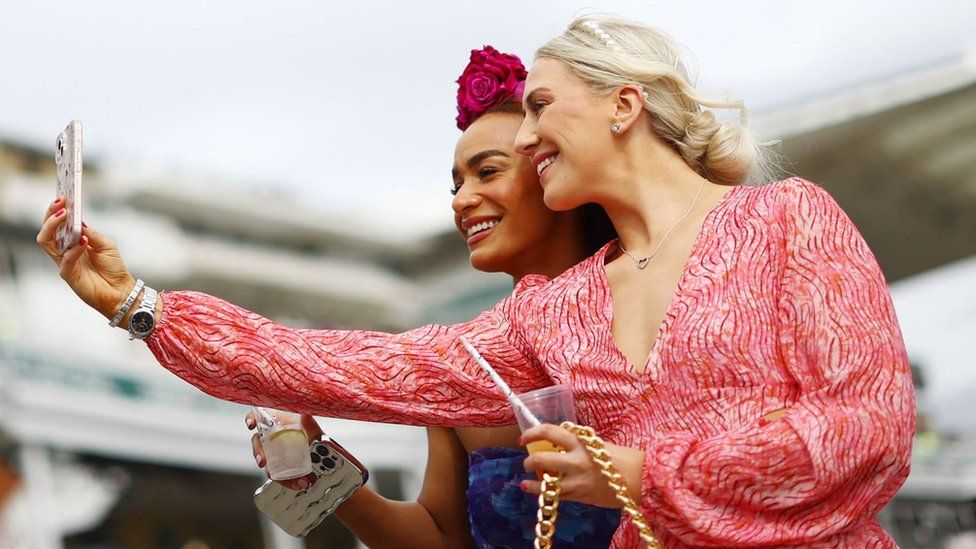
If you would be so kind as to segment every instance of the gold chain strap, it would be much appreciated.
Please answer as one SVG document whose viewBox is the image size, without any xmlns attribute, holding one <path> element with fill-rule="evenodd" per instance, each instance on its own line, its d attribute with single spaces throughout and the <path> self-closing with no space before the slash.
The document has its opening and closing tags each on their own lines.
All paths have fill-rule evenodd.
<svg viewBox="0 0 976 549">
<path fill-rule="evenodd" d="M 631 496 L 621 475 L 612 462 L 612 457 L 606 449 L 603 442 L 591 427 L 574 425 L 571 421 L 562 422 L 561 427 L 570 431 L 581 441 L 593 460 L 600 468 L 602 475 L 607 479 L 610 486 L 615 492 L 616 497 L 623 505 L 623 509 L 627 516 L 638 529 L 640 537 L 646 544 L 649 549 L 663 549 L 663 545 L 658 541 L 646 520 Z M 535 549 L 548 549 L 552 547 L 551 539 L 555 532 L 555 522 L 558 512 L 561 483 L 561 477 L 543 473 L 537 518 Z M 565 450 L 557 447 L 557 451 Z"/>
<path fill-rule="evenodd" d="M 555 522 L 558 515 L 559 495 L 561 487 L 561 479 L 559 475 L 552 475 L 548 473 L 542 473 L 541 490 L 538 501 L 539 506 L 537 514 L 535 549 L 548 549 L 552 547 L 552 537 L 555 532 Z"/>
</svg>

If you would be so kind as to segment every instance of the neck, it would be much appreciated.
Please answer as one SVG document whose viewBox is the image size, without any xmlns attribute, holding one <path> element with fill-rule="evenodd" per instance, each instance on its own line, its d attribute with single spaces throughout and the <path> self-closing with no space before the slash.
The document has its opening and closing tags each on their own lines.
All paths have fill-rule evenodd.
<svg viewBox="0 0 976 549">
<path fill-rule="evenodd" d="M 513 279 L 513 284 L 517 284 L 524 277 L 531 274 L 540 274 L 551 278 L 555 278 L 590 255 L 591 250 L 587 249 L 586 242 L 583 235 L 584 228 L 577 215 L 564 215 L 564 219 L 551 231 L 545 243 L 541 243 L 534 248 L 539 251 L 532 253 L 526 253 L 521 263 L 506 271 Z"/>
<path fill-rule="evenodd" d="M 607 211 L 620 237 L 620 241 L 627 250 L 637 256 L 648 255 L 657 245 L 673 225 L 687 213 L 701 188 L 701 195 L 695 207 L 707 202 L 706 197 L 720 186 L 710 183 L 694 171 L 675 153 L 656 141 L 651 146 L 644 140 L 633 140 L 641 143 L 622 144 L 624 154 L 619 155 L 621 161 L 613 161 L 615 168 L 604 178 L 601 173 L 600 196 L 593 197 Z M 633 154 L 627 154 L 626 147 L 634 147 Z"/>
</svg>

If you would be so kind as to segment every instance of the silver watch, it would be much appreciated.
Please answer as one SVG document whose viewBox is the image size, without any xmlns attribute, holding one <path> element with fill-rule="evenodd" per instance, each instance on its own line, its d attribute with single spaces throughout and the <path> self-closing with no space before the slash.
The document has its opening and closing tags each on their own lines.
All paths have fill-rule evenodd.
<svg viewBox="0 0 976 549">
<path fill-rule="evenodd" d="M 143 340 L 151 334 L 155 327 L 155 309 L 158 296 L 158 292 L 149 286 L 145 286 L 144 289 L 143 299 L 137 309 L 131 315 L 129 321 L 129 335 L 130 340 L 135 339 Z"/>
</svg>

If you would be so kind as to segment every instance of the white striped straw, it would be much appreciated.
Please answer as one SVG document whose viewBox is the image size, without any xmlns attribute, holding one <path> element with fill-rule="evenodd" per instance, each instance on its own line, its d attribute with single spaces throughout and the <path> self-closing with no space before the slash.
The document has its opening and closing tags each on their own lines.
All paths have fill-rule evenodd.
<svg viewBox="0 0 976 549">
<path fill-rule="evenodd" d="M 269 427 L 274 426 L 275 422 L 274 418 L 262 407 L 252 406 L 252 410 L 261 417 L 261 418 L 265 420 L 265 424 Z"/>
<path fill-rule="evenodd" d="M 521 411 L 522 415 L 530 422 L 532 426 L 539 426 L 541 423 L 498 374 L 469 342 L 464 336 L 460 336 L 459 340 L 466 350 L 487 373 L 513 406 L 515 408 Z"/>
</svg>

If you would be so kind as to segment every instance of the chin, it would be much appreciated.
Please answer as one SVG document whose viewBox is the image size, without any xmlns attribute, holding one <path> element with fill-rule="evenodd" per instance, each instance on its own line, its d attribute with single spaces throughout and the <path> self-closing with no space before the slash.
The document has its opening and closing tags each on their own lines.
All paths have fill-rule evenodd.
<svg viewBox="0 0 976 549">
<path fill-rule="evenodd" d="M 486 272 L 500 272 L 504 270 L 503 265 L 506 263 L 503 257 L 489 249 L 476 249 L 470 252 L 470 262 L 473 268 L 479 271 Z"/>
<path fill-rule="evenodd" d="M 555 184 L 551 184 L 544 187 L 543 200 L 546 207 L 554 211 L 568 211 L 580 206 L 584 203 L 580 201 L 580 193 L 576 192 L 570 186 Z"/>
</svg>

